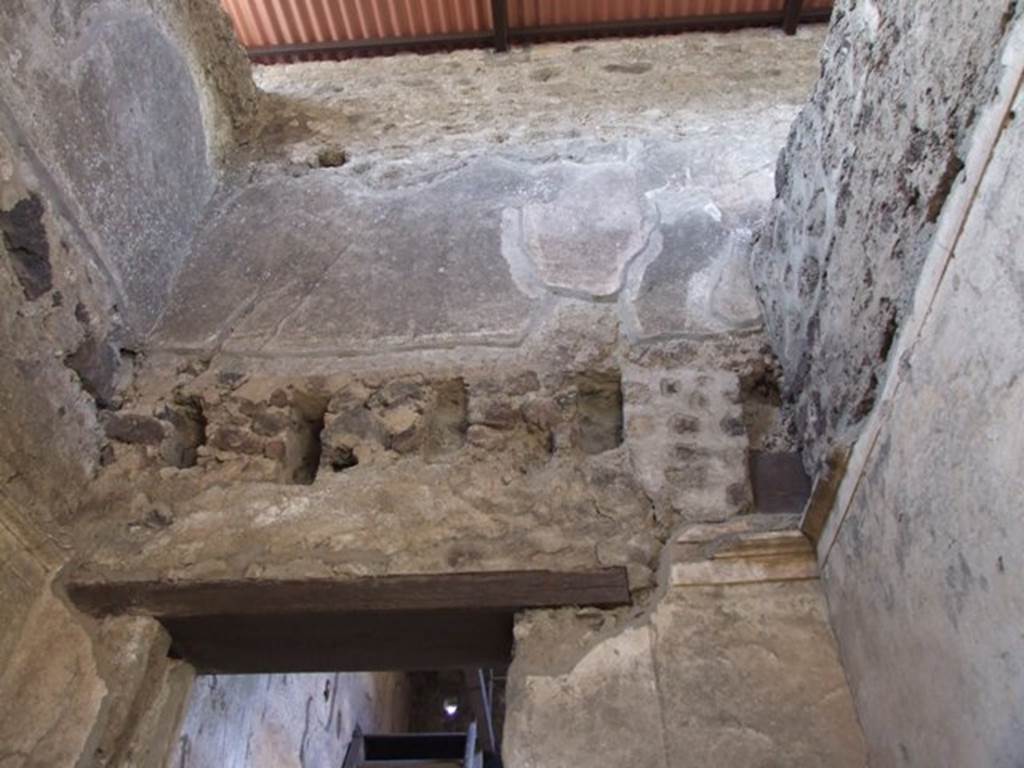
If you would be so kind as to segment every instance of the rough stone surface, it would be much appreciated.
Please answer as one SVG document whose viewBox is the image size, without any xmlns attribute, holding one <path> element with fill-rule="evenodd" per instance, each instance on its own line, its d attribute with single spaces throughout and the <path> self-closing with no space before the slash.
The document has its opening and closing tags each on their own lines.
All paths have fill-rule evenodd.
<svg viewBox="0 0 1024 768">
<path fill-rule="evenodd" d="M 659 207 L 662 217 L 659 246 L 652 262 L 645 270 L 636 270 L 633 274 L 628 295 L 632 302 L 632 320 L 635 335 L 647 339 L 662 337 L 684 329 L 693 334 L 703 334 L 756 327 L 760 326 L 760 314 L 746 267 L 746 258 L 750 245 L 750 233 L 745 227 L 723 223 L 721 212 L 710 197 L 691 201 L 692 207 L 682 211 L 672 209 L 680 204 L 659 193 L 658 198 L 666 208 Z"/>
<path fill-rule="evenodd" d="M 17 202 L 10 211 L 0 211 L 0 230 L 14 272 L 28 300 L 35 300 L 52 288 L 52 269 L 49 257 L 49 246 L 43 221 L 44 207 L 38 196 L 32 195 Z"/>
<path fill-rule="evenodd" d="M 631 455 L 638 477 L 651 497 L 665 503 L 685 522 L 719 521 L 751 510 L 752 497 L 746 464 L 748 438 L 743 422 L 738 378 L 729 372 L 676 369 L 641 368 L 632 366 L 624 374 L 624 386 L 626 390 L 625 427 Z"/>
<path fill-rule="evenodd" d="M 629 364 L 623 373 L 607 358 L 575 373 L 556 368 L 460 367 L 432 373 L 388 371 L 298 379 L 250 375 L 241 379 L 212 371 L 182 382 L 172 397 L 190 402 L 204 428 L 194 467 L 172 462 L 156 430 L 172 428 L 166 418 L 123 415 L 121 425 L 142 425 L 138 432 L 125 429 L 83 505 L 75 580 L 349 577 L 388 574 L 531 568 L 563 570 L 625 565 L 638 600 L 654 586 L 659 552 L 678 522 L 722 520 L 750 511 L 743 398 L 737 370 Z M 132 413 L 166 413 L 167 391 L 156 390 L 157 401 L 133 400 Z"/>
<path fill-rule="evenodd" d="M 21 640 L 6 658 L 0 680 L 0 764 L 7 766 L 56 766 L 86 764 L 93 766 L 162 766 L 166 751 L 157 757 L 131 738 L 138 733 L 155 736 L 154 722 L 142 727 L 144 715 L 166 692 L 164 682 L 168 669 L 176 664 L 167 659 L 169 640 L 155 621 L 143 618 L 116 618 L 97 622 L 82 617 L 66 605 L 48 582 L 25 620 Z"/>
<path fill-rule="evenodd" d="M 502 234 L 510 241 L 509 248 L 518 251 L 517 256 L 528 259 L 540 280 L 551 289 L 601 298 L 613 296 L 619 291 L 626 266 L 645 248 L 652 229 L 652 210 L 638 188 L 636 170 L 619 163 L 597 163 L 587 166 L 565 168 L 565 179 L 546 183 L 557 190 L 551 201 L 531 201 L 517 210 L 507 211 L 510 232 Z"/>
<path fill-rule="evenodd" d="M 808 106 L 801 113 L 779 162 L 776 180 L 778 197 L 754 255 L 754 274 L 773 344 L 783 364 L 787 394 L 797 400 L 796 413 L 805 443 L 808 469 L 819 469 L 833 441 L 852 442 L 863 419 L 872 410 L 893 340 L 904 319 L 941 208 L 962 167 L 966 143 L 979 108 L 993 95 L 999 68 L 999 50 L 1010 19 L 1022 11 L 1016 0 L 924 4 L 909 0 L 887 3 L 839 0 L 823 56 L 823 75 Z"/>
<path fill-rule="evenodd" d="M 26 231 L 7 218 L 0 248 L 0 438 L 0 666 L 0 759 L 4 765 L 73 765 L 87 747 L 108 694 L 104 664 L 93 651 L 94 627 L 84 625 L 50 592 L 52 572 L 65 560 L 71 545 L 65 525 L 73 519 L 80 494 L 99 464 L 101 436 L 96 417 L 96 404 L 64 357 L 80 347 L 89 334 L 104 335 L 110 327 L 99 312 L 107 298 L 88 281 L 88 269 L 74 249 L 66 244 L 67 224 L 53 212 L 50 200 L 25 184 L 27 175 L 21 159 L 0 133 L 0 211 L 31 210 Z M 40 255 L 45 242 L 50 281 L 26 283 L 17 261 L 9 258 L 8 247 Z"/>
<path fill-rule="evenodd" d="M 1024 160 L 1024 100 L 1019 95 L 1000 139 L 933 300 L 919 306 L 924 322 L 894 370 L 895 386 L 878 418 L 878 431 L 862 472 L 847 478 L 858 485 L 848 508 L 833 511 L 832 527 L 845 512 L 823 570 L 837 635 L 857 699 L 873 765 L 1019 765 L 1024 751 L 1024 663 L 1021 656 L 1024 603 L 1019 586 L 1024 578 L 1024 529 L 1019 502 L 1024 490 L 1024 443 L 1018 426 L 1024 403 L 1024 253 L 1020 248 L 1024 222 L 1024 188 L 1019 171 Z M 1016 67 L 1024 60 L 1024 46 L 1017 42 Z M 1024 40 L 1017 21 L 1017 41 Z"/>
<path fill-rule="evenodd" d="M 750 32 L 721 37 L 697 35 L 668 40 L 599 42 L 578 53 L 570 46 L 545 46 L 500 57 L 477 51 L 458 52 L 444 58 L 418 57 L 258 68 L 257 80 L 267 91 L 253 138 L 234 158 L 225 185 L 212 202 L 149 347 L 245 357 L 350 355 L 467 346 L 517 346 L 570 299 L 618 303 L 622 330 L 635 341 L 751 331 L 760 325 L 746 266 L 750 227 L 766 210 L 771 194 L 771 167 L 791 119 L 810 84 L 817 31 L 807 31 L 789 42 L 774 33 Z M 610 66 L 643 54 L 673 65 L 626 75 Z M 735 53 L 773 61 L 764 81 L 736 62 Z M 521 90 L 517 83 L 539 71 L 546 73 L 535 88 Z M 695 57 L 703 57 L 704 78 L 691 78 Z M 645 115 L 646 130 L 637 131 L 637 114 Z M 321 162 L 343 152 L 346 162 Z"/>
<path fill-rule="evenodd" d="M 125 282 L 134 290 L 150 279 L 162 291 L 175 263 L 167 252 L 155 253 L 153 235 L 171 245 L 183 235 L 146 205 L 168 206 L 170 211 L 194 210 L 193 192 L 171 183 L 180 169 L 187 185 L 189 151 L 195 147 L 203 167 L 216 145 L 189 135 L 195 110 L 171 83 L 182 74 L 180 48 L 187 28 L 215 6 L 200 0 L 171 4 L 69 2 L 11 2 L 0 7 L 0 27 L 4 64 L 0 78 L 0 510 L 0 760 L 4 766 L 163 766 L 160 730 L 177 722 L 175 698 L 186 686 L 164 684 L 172 675 L 157 625 L 149 620 L 88 621 L 67 607 L 51 580 L 74 546 L 66 526 L 75 518 L 82 491 L 102 464 L 104 439 L 96 411 L 119 406 L 118 392 L 132 371 L 123 320 L 139 317 L 125 302 Z M 189 60 L 198 72 L 209 59 L 198 56 Z M 141 254 L 152 260 L 144 265 L 132 259 Z M 145 277 L 129 268 L 153 269 Z M 216 36 L 210 25 L 200 35 Z"/>
<path fill-rule="evenodd" d="M 782 576 L 776 571 L 723 587 L 711 571 L 732 556 L 767 567 L 781 558 L 815 562 L 809 542 L 797 555 L 790 552 L 789 539 L 802 536 L 795 529 L 779 532 L 777 516 L 749 516 L 746 523 L 702 524 L 685 527 L 665 562 L 709 565 L 708 579 L 669 585 L 647 614 L 638 617 L 574 610 L 530 612 L 516 622 L 516 657 L 509 674 L 508 711 L 503 749 L 504 762 L 513 768 L 628 765 L 674 768 L 693 766 L 864 766 L 864 745 L 827 620 L 821 586 L 811 575 Z"/>
<path fill-rule="evenodd" d="M 100 711 L 107 689 L 100 677 L 87 632 L 75 622 L 65 606 L 51 594 L 36 600 L 24 628 L 24 640 L 6 660 L 0 682 L 0 763 L 7 765 L 74 765 L 87 748 L 87 740 Z"/>
<path fill-rule="evenodd" d="M 342 765 L 356 725 L 365 733 L 400 733 L 407 730 L 411 694 L 406 674 L 387 672 L 383 673 L 352 673 L 222 676 L 202 676 L 196 679 L 181 730 L 167 764 L 183 768 L 317 768 Z"/>
<path fill-rule="evenodd" d="M 806 79 L 767 89 L 729 68 L 737 49 L 767 56 L 782 43 L 775 34 L 749 33 L 720 48 L 716 38 L 685 38 L 674 44 L 724 64 L 721 93 L 693 84 L 671 104 L 673 119 L 688 118 L 685 132 L 661 121 L 662 136 L 628 139 L 621 114 L 607 142 L 566 131 L 515 143 L 484 156 L 494 137 L 466 145 L 449 136 L 435 142 L 414 119 L 401 120 L 376 154 L 345 148 L 348 163 L 288 163 L 314 134 L 324 139 L 345 122 L 350 107 L 319 91 L 313 135 L 288 124 L 310 119 L 307 88 L 328 78 L 345 91 L 377 90 L 389 62 L 289 69 L 300 81 L 278 84 L 256 144 L 266 156 L 233 168 L 208 212 L 157 328 L 132 395 L 108 424 L 107 466 L 87 501 L 79 573 L 93 578 L 357 575 L 475 568 L 628 566 L 638 596 L 654 586 L 658 552 L 679 516 L 717 519 L 744 511 L 749 500 L 741 452 L 704 457 L 700 434 L 740 447 L 744 437 L 741 376 L 763 363 L 749 285 L 744 285 L 745 233 L 770 197 L 770 165 Z M 674 448 L 656 494 L 635 480 L 634 454 L 619 443 L 649 439 L 639 431 L 631 437 L 622 412 L 634 405 L 617 381 L 624 361 L 680 372 L 708 421 Z M 685 307 L 671 291 L 642 290 L 648 267 L 673 270 Z M 529 70 L 529 63 L 510 56 L 499 70 L 473 72 L 473 88 Z M 611 194 L 614 214 L 594 232 L 582 223 Z M 595 61 L 617 56 L 628 44 L 601 43 Z M 796 49 L 805 68 L 815 37 L 808 32 Z M 544 56 L 573 58 L 570 47 L 560 47 Z M 578 222 L 561 233 L 553 228 L 557 220 Z M 422 151 L 398 154 L 396 140 Z M 717 481 L 706 493 L 700 490 L 710 471 Z M 373 372 L 372 376 L 339 375 L 345 369 Z M 659 403 L 683 398 L 669 391 Z"/>
<path fill-rule="evenodd" d="M 588 765 L 629 765 L 638 768 L 668 768 L 652 651 L 652 633 L 649 626 L 628 629 L 599 644 L 582 658 L 569 674 L 557 676 L 528 676 L 512 695 L 503 750 L 505 763 L 512 768 L 564 768 Z M 554 637 L 538 638 L 545 627 L 543 617 L 518 621 L 516 631 L 517 648 L 535 642 L 557 643 Z"/>
<path fill-rule="evenodd" d="M 44 589 L 47 579 L 48 564 L 26 546 L 26 542 L 17 535 L 6 523 L 0 529 L 0 613 L 0 658 L 9 659 L 19 639 L 21 630 L 35 602 Z M 0 498 L 0 510 L 5 520 L 11 516 L 7 500 Z"/>
<path fill-rule="evenodd" d="M 435 378 L 416 375 L 282 381 L 254 379 L 231 390 L 197 388 L 194 395 L 202 404 L 209 444 L 199 447 L 197 466 L 181 470 L 168 468 L 159 446 L 147 441 L 121 442 L 82 510 L 88 519 L 77 531 L 83 554 L 76 572 L 82 578 L 208 578 L 336 576 L 532 568 L 567 569 L 630 565 L 636 589 L 649 588 L 659 549 L 679 514 L 669 506 L 653 502 L 634 477 L 630 455 L 623 443 L 623 395 L 616 371 L 539 375 L 533 370 L 485 370 Z"/>
<path fill-rule="evenodd" d="M 815 581 L 789 582 L 675 589 L 654 613 L 652 650 L 665 725 L 665 745 L 669 765 L 790 766 L 863 766 L 864 749 L 851 698 L 827 621 L 826 608 L 820 585 Z"/>
<path fill-rule="evenodd" d="M 499 161 L 482 160 L 462 172 L 380 195 L 367 194 L 357 179 L 321 172 L 298 179 L 276 180 L 243 191 L 227 203 L 223 214 L 197 239 L 196 256 L 183 271 L 157 333 L 157 344 L 179 348 L 209 348 L 227 333 L 226 351 L 268 354 L 365 353 L 387 349 L 487 342 L 506 344 L 519 340 L 539 306 L 516 289 L 499 249 L 502 197 L 496 190 L 512 192 L 523 183 L 521 175 Z"/>
<path fill-rule="evenodd" d="M 401 175 L 402 170 L 376 167 L 375 157 L 404 157 L 424 150 L 449 155 L 499 150 L 505 146 L 528 146 L 577 137 L 607 142 L 653 135 L 682 139 L 709 139 L 724 128 L 722 115 L 730 115 L 747 125 L 773 123 L 783 132 L 812 88 L 824 28 L 804 25 L 794 39 L 776 30 L 748 30 L 725 34 L 707 33 L 518 47 L 503 55 L 484 50 L 455 51 L 442 57 L 406 55 L 383 58 L 254 67 L 255 80 L 270 98 L 262 145 L 251 148 L 253 156 L 271 151 L 307 168 L 322 148 L 345 149 L 349 163 L 374 178 L 383 172 Z M 620 68 L 641 63 L 651 65 L 640 71 L 624 72 Z M 665 172 L 679 172 L 683 166 L 666 164 Z M 734 157 L 744 154 L 742 143 L 733 148 Z"/>
<path fill-rule="evenodd" d="M 0 241 L 0 425 L 0 549 L 3 553 L 0 586 L 0 658 L 4 658 L 17 642 L 22 623 L 49 579 L 50 572 L 62 562 L 70 545 L 62 526 L 73 518 L 80 492 L 98 467 L 101 441 L 94 400 L 83 390 L 79 377 L 68 368 L 63 357 L 80 348 L 88 334 L 102 335 L 109 328 L 96 308 L 103 306 L 104 295 L 88 284 L 87 271 L 74 250 L 62 244 L 66 231 L 61 220 L 50 212 L 46 201 L 24 185 L 23 167 L 4 137 L 0 134 L 0 210 L 13 211 L 24 205 L 42 209 L 41 220 L 31 222 L 32 240 L 56 244 L 49 248 L 52 281 L 46 291 L 33 297 L 25 290 L 15 262 L 9 259 L 10 236 Z M 15 247 L 23 247 L 27 240 L 15 240 Z"/>
</svg>

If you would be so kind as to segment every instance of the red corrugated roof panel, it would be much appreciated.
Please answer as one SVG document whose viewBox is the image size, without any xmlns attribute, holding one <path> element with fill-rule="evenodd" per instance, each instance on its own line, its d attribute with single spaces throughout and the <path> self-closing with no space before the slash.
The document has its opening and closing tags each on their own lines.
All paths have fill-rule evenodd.
<svg viewBox="0 0 1024 768">
<path fill-rule="evenodd" d="M 491 0 L 220 0 L 231 18 L 241 42 L 247 49 L 263 49 L 285 46 L 373 41 L 400 41 L 444 35 L 485 35 L 493 31 Z M 736 16 L 739 24 L 742 16 L 752 14 L 777 15 L 781 21 L 784 0 L 507 0 L 509 25 L 513 32 L 571 25 L 577 35 L 581 26 L 619 22 L 663 21 L 669 19 L 695 19 L 706 16 Z M 805 0 L 803 10 L 820 13 L 831 8 L 832 0 Z"/>
</svg>

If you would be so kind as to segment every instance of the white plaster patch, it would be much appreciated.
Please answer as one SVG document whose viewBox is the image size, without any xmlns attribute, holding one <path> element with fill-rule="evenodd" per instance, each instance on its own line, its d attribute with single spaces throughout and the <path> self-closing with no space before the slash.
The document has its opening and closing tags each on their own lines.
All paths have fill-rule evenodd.
<svg viewBox="0 0 1024 768">
<path fill-rule="evenodd" d="M 619 292 L 627 265 L 645 248 L 653 226 L 650 206 L 639 190 L 635 172 L 624 163 L 599 163 L 585 166 L 565 166 L 567 178 L 556 190 L 552 200 L 532 200 L 518 209 L 505 209 L 502 222 L 502 249 L 520 289 L 528 293 L 535 289 L 525 266 L 552 292 L 584 298 L 607 298 Z M 534 191 L 541 198 L 548 185 L 542 180 Z"/>
<path fill-rule="evenodd" d="M 748 329 L 758 326 L 761 321 L 760 309 L 751 278 L 748 259 L 752 234 L 749 230 L 739 229 L 730 237 L 730 247 L 718 256 L 710 266 L 711 287 L 706 306 L 711 318 L 730 330 Z"/>
<path fill-rule="evenodd" d="M 666 335 L 698 335 L 749 330 L 760 325 L 760 312 L 749 271 L 748 258 L 752 233 L 745 226 L 728 231 L 724 213 L 706 190 L 673 188 L 667 185 L 646 194 L 657 207 L 661 231 L 651 238 L 652 246 L 630 268 L 621 308 L 626 335 L 634 339 L 647 339 Z M 649 292 L 651 287 L 646 280 L 648 272 L 659 258 L 685 259 L 693 265 L 694 271 L 678 288 L 678 299 L 669 302 L 678 306 L 675 310 L 666 305 L 667 297 L 654 298 Z M 692 229 L 692 237 L 686 239 L 686 253 L 663 253 L 666 231 L 681 224 Z M 669 313 L 650 327 L 644 321 L 654 319 L 636 306 L 641 300 L 662 305 L 659 311 Z M 728 234 L 724 243 L 710 243 L 702 231 L 707 227 Z M 675 237 L 677 250 L 680 236 Z"/>
</svg>

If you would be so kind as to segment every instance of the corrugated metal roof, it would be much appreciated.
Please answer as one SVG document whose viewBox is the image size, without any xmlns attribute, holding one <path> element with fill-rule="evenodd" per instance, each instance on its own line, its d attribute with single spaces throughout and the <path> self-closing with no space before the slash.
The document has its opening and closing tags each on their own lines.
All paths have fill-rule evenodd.
<svg viewBox="0 0 1024 768">
<path fill-rule="evenodd" d="M 302 45 L 316 50 L 290 50 L 270 57 L 276 61 L 373 53 L 379 42 L 380 51 L 402 49 L 406 43 L 411 50 L 432 43 L 438 45 L 485 44 L 494 31 L 491 0 L 221 0 L 244 46 L 260 56 L 268 49 Z M 514 39 L 521 39 L 532 30 L 556 33 L 558 27 L 571 27 L 575 36 L 587 25 L 605 25 L 603 35 L 617 22 L 632 24 L 628 31 L 638 32 L 637 21 L 696 20 L 711 17 L 735 17 L 737 26 L 781 19 L 785 0 L 507 0 L 509 27 Z M 819 16 L 831 8 L 832 0 L 803 0 L 804 13 Z M 367 46 L 350 46 L 345 50 L 329 50 L 333 44 L 353 44 L 366 40 Z"/>
<path fill-rule="evenodd" d="M 256 48 L 307 43 L 410 38 L 443 34 L 473 32 L 487 33 L 493 29 L 490 0 L 222 0 L 222 4 L 232 19 L 242 44 L 249 48 Z"/>
<path fill-rule="evenodd" d="M 783 0 L 562 0 L 558 2 L 547 2 L 543 0 L 512 0 L 509 5 L 510 23 L 513 27 L 551 26 L 555 25 L 597 23 L 628 20 L 679 18 L 707 15 L 721 15 L 774 10 L 781 13 Z"/>
</svg>

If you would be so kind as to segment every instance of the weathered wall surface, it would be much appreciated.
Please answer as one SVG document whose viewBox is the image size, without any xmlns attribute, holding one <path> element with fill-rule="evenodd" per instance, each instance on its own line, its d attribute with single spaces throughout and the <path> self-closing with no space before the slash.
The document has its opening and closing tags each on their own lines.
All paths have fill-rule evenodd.
<svg viewBox="0 0 1024 768">
<path fill-rule="evenodd" d="M 0 74 L 0 127 L 29 153 L 44 189 L 71 224 L 82 249 L 111 285 L 116 311 L 135 333 L 144 333 L 156 318 L 216 180 L 215 160 L 231 141 L 231 132 L 252 101 L 252 87 L 242 53 L 230 43 L 230 31 L 214 3 L 203 0 L 172 4 L 139 0 L 100 3 L 95 0 L 15 0 L 0 8 L 0 33 L 6 62 Z"/>
<path fill-rule="evenodd" d="M 1016 1 L 923 3 L 910 0 L 882 3 L 870 0 L 838 1 L 823 57 L 823 73 L 811 101 L 798 118 L 777 167 L 777 201 L 753 258 L 755 278 L 773 343 L 783 365 L 788 393 L 797 400 L 797 418 L 808 449 L 805 455 L 809 468 L 819 467 L 831 443 L 850 441 L 873 406 L 893 339 L 904 318 L 942 205 L 962 166 L 965 145 L 977 111 L 994 94 L 1000 47 L 1010 18 L 1021 11 Z"/>
<path fill-rule="evenodd" d="M 653 768 L 786 766 L 790 768 L 863 768 L 864 747 L 828 621 L 811 545 L 797 530 L 746 532 L 743 526 L 776 525 L 786 515 L 738 518 L 732 522 L 692 525 L 679 536 L 668 589 L 649 615 L 621 626 L 610 614 L 593 611 L 530 612 L 516 623 L 516 658 L 510 670 L 503 756 L 509 768 L 577 768 L 619 765 Z"/>
<path fill-rule="evenodd" d="M 535 568 L 565 571 L 624 565 L 636 596 L 652 589 L 663 543 L 681 520 L 721 520 L 750 511 L 753 499 L 745 463 L 744 389 L 736 372 L 702 368 L 610 366 L 580 372 L 484 367 L 428 375 L 372 373 L 308 379 L 237 378 L 212 371 L 182 385 L 175 395 L 200 405 L 206 443 L 194 448 L 195 465 L 177 466 L 166 460 L 174 429 L 163 415 L 176 404 L 162 393 L 156 402 L 140 401 L 108 423 L 114 457 L 88 493 L 76 539 L 80 548 L 69 577 L 78 584 L 169 579 L 178 582 L 242 578 L 314 578 Z"/>
<path fill-rule="evenodd" d="M 125 618 L 92 621 L 71 609 L 48 585 L 31 606 L 23 621 L 21 638 L 4 659 L 0 679 L 0 764 L 5 768 L 36 766 L 138 766 L 142 768 L 162 768 L 193 675 L 187 665 L 167 659 L 169 639 L 156 622 L 149 619 Z"/>
<path fill-rule="evenodd" d="M 402 673 L 387 672 L 315 674 L 207 676 L 197 678 L 190 700 L 189 709 L 168 764 L 180 768 L 291 768 L 317 768 L 341 765 L 356 725 L 365 733 L 405 732 L 410 706 L 408 678 Z"/>
<path fill-rule="evenodd" d="M 883 398 L 858 445 L 820 549 L 835 628 L 858 705 L 874 766 L 1019 766 L 1024 758 L 1024 595 L 1024 523 L 1019 502 L 1024 494 L 1024 439 L 1020 427 L 1024 404 L 1024 185 L 1024 98 L 1020 91 L 1024 66 L 1024 24 L 1016 21 L 1006 61 L 1008 74 L 999 88 L 1007 103 L 982 117 L 1000 138 L 991 157 L 979 147 L 967 160 L 966 174 L 972 183 L 988 164 L 973 201 L 967 186 L 951 201 L 940 222 L 944 245 L 929 255 L 916 304 L 894 353 L 895 362 Z"/>
<path fill-rule="evenodd" d="M 0 572 L 0 656 L 4 659 L 17 640 L 19 627 L 53 570 L 67 554 L 68 542 L 61 532 L 63 524 L 69 522 L 79 494 L 100 463 L 100 432 L 96 417 L 96 397 L 112 397 L 117 374 L 116 352 L 96 340 L 108 334 L 109 324 L 104 321 L 102 285 L 93 285 L 87 264 L 69 241 L 64 221 L 54 213 L 51 202 L 32 186 L 33 179 L 4 136 L 0 133 L 0 426 L 0 550 L 4 554 Z"/>
<path fill-rule="evenodd" d="M 109 299 L 54 208 L 51 199 L 40 193 L 35 175 L 0 133 L 0 564 L 0 764 L 7 768 L 26 765 L 74 765 L 82 755 L 95 755 L 97 765 L 124 748 L 116 743 L 131 711 L 139 680 L 158 674 L 148 655 L 159 643 L 158 635 L 147 622 L 125 622 L 100 625 L 74 613 L 51 590 L 52 573 L 68 555 L 71 543 L 65 527 L 72 519 L 78 497 L 100 464 L 101 446 L 96 402 L 113 400 L 120 366 L 117 350 L 103 341 L 111 329 L 104 311 Z"/>
<path fill-rule="evenodd" d="M 212 164 L 229 139 L 232 109 L 244 111 L 245 99 L 229 91 L 244 69 L 226 70 L 231 55 L 203 47 L 218 34 L 209 3 L 13 2 L 0 6 L 0 38 L 4 59 L 0 80 L 0 766 L 155 765 L 161 762 L 189 682 L 188 670 L 166 660 L 167 639 L 155 623 L 144 620 L 93 622 L 68 607 L 53 584 L 53 573 L 70 554 L 73 542 L 67 531 L 83 491 L 104 459 L 98 411 L 119 406 L 119 388 L 131 374 L 131 354 L 124 354 L 126 320 L 141 331 L 173 266 L 173 251 L 205 190 L 212 188 Z"/>
</svg>

